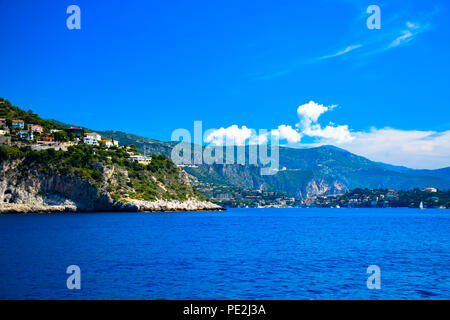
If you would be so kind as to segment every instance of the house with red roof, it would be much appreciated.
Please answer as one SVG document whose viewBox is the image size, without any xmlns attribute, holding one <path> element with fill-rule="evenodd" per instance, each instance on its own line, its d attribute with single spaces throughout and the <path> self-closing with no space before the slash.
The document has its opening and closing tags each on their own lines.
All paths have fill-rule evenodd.
<svg viewBox="0 0 450 320">
<path fill-rule="evenodd" d="M 23 120 L 12 120 L 12 128 L 15 129 L 23 129 L 25 124 Z"/>
<path fill-rule="evenodd" d="M 43 127 L 39 125 L 32 124 L 28 125 L 29 132 L 30 131 L 34 133 L 37 133 L 42 134 L 43 130 Z"/>
<path fill-rule="evenodd" d="M 84 144 L 93 145 L 99 145 L 99 141 L 101 141 L 101 135 L 95 132 L 91 132 L 93 133 L 85 133 L 84 136 L 83 142 Z"/>
<path fill-rule="evenodd" d="M 118 147 L 119 145 L 118 141 L 113 139 L 109 140 L 110 139 L 104 139 L 103 142 L 104 142 L 106 147 L 108 148 L 115 147 L 113 146 Z"/>
</svg>

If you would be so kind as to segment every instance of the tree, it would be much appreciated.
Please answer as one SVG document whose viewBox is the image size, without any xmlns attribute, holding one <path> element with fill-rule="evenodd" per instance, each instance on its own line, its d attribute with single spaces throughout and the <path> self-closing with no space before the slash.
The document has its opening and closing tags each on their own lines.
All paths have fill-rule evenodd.
<svg viewBox="0 0 450 320">
<path fill-rule="evenodd" d="M 137 153 L 139 153 L 139 151 L 138 151 L 136 146 L 133 144 L 132 143 L 129 147 L 129 148 L 132 152 L 136 154 Z"/>
<path fill-rule="evenodd" d="M 69 141 L 69 135 L 64 131 L 58 131 L 53 133 L 53 137 L 54 137 L 56 141 L 64 142 Z"/>
</svg>

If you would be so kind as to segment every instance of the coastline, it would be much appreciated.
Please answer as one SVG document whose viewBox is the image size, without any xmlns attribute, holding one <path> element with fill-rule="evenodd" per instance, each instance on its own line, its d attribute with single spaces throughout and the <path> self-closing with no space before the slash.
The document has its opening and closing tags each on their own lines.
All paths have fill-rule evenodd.
<svg viewBox="0 0 450 320">
<path fill-rule="evenodd" d="M 113 205 L 103 209 L 88 210 L 79 208 L 75 205 L 71 204 L 56 205 L 38 204 L 0 204 L 0 214 L 16 214 L 39 213 L 78 213 L 101 212 L 162 212 L 213 211 L 225 211 L 226 209 L 220 206 L 210 202 L 197 200 L 177 201 L 172 201 L 158 200 L 153 202 L 140 200 L 131 200 L 128 202 L 118 202 Z"/>
</svg>

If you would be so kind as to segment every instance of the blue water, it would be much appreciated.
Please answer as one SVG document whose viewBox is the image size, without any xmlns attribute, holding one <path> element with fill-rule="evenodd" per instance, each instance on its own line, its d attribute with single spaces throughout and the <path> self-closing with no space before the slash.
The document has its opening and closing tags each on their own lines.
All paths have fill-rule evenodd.
<svg viewBox="0 0 450 320">
<path fill-rule="evenodd" d="M 223 212 L 155 213 L 117 213 L 38 215 L 0 215 L 0 297 L 4 299 L 261 299 L 450 299 L 450 210 L 378 209 L 289 209 L 233 209 Z M 81 290 L 68 290 L 66 286 L 66 267 L 77 264 L 81 269 Z M 366 285 L 368 265 L 378 265 L 381 270 L 381 290 L 369 290 Z"/>
</svg>

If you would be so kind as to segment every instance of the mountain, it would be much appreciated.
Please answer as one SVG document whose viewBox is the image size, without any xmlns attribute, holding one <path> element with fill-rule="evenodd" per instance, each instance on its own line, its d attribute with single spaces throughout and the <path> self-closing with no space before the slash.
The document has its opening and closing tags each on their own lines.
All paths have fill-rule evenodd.
<svg viewBox="0 0 450 320">
<path fill-rule="evenodd" d="M 428 176 L 441 178 L 443 179 L 450 180 L 450 167 L 446 167 L 446 168 L 437 169 L 433 170 L 427 170 L 425 169 L 421 170 L 417 170 L 411 169 L 411 171 L 406 172 L 409 174 L 421 176 Z"/>
<path fill-rule="evenodd" d="M 134 144 L 142 153 L 150 155 L 151 154 L 161 154 L 170 157 L 172 149 L 177 143 L 171 142 L 163 142 L 156 140 L 139 136 L 132 134 L 119 131 L 96 131 L 101 135 L 109 139 L 113 139 L 119 141 L 119 145 L 129 145 Z"/>
<path fill-rule="evenodd" d="M 448 168 L 436 170 L 417 170 L 406 168 L 402 169 L 386 164 L 378 163 L 333 146 L 323 146 L 315 148 L 300 149 L 280 147 L 280 166 L 281 170 L 274 175 L 260 176 L 260 166 L 245 164 L 220 165 L 216 164 L 210 165 L 205 164 L 194 167 L 187 167 L 183 169 L 203 184 L 207 184 L 231 186 L 253 189 L 271 190 L 302 198 L 324 194 L 339 194 L 354 188 L 383 188 L 399 190 L 406 190 L 416 188 L 435 187 L 441 189 L 450 189 L 450 182 L 448 178 Z M 110 138 L 116 139 L 122 144 L 128 144 L 133 143 L 142 152 L 170 155 L 175 142 L 163 142 L 120 132 L 109 131 L 101 133 Z M 246 159 L 248 159 L 248 148 L 246 148 Z"/>
<path fill-rule="evenodd" d="M 411 175 L 420 176 L 441 178 L 446 180 L 450 180 L 450 167 L 449 167 L 438 169 L 431 170 L 427 169 L 413 169 L 402 166 L 397 166 L 378 162 L 376 163 L 392 171 L 404 173 Z"/>
</svg>

